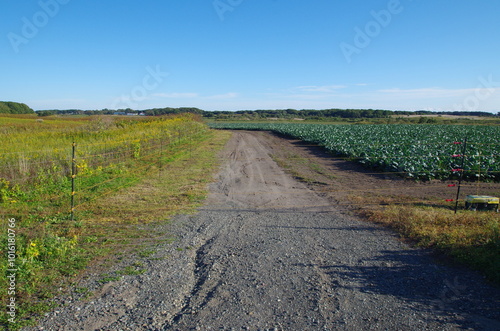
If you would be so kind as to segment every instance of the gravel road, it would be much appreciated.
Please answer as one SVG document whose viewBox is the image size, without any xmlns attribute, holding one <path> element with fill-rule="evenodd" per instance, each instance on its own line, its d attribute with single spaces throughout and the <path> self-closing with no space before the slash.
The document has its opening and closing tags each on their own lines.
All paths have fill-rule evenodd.
<svg viewBox="0 0 500 331">
<path fill-rule="evenodd" d="M 262 140 L 260 135 L 249 132 L 235 132 L 223 153 L 224 162 L 204 206 L 194 215 L 177 216 L 170 224 L 157 225 L 151 230 L 173 234 L 177 240 L 156 243 L 150 256 L 131 255 L 116 265 L 114 271 L 134 263 L 140 263 L 147 270 L 141 275 L 126 275 L 103 286 L 98 283 L 99 274 L 90 275 L 78 285 L 96 292 L 92 298 L 82 301 L 77 293 L 60 298 L 61 307 L 47 315 L 38 326 L 29 330 L 500 330 L 500 290 L 486 284 L 477 274 L 458 268 L 436 263 L 428 253 L 405 245 L 391 232 L 362 221 L 337 209 L 331 203 L 285 173 L 270 157 L 274 147 Z"/>
</svg>

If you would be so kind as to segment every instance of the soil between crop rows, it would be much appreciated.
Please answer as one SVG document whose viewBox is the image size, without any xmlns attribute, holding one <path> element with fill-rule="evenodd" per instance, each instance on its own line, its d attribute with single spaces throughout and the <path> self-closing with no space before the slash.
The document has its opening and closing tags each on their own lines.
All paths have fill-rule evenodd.
<svg viewBox="0 0 500 331">
<path fill-rule="evenodd" d="M 298 159 L 305 158 L 305 152 L 293 141 L 285 140 L 267 133 L 236 131 L 222 154 L 224 161 L 205 203 L 196 215 L 177 216 L 170 224 L 156 225 L 152 231 L 166 232 L 177 240 L 160 242 L 151 248 L 154 252 L 149 257 L 133 256 L 114 267 L 118 269 L 133 261 L 141 261 L 146 271 L 139 275 L 127 275 L 100 287 L 97 274 L 88 276 L 78 285 L 97 292 L 90 300 L 78 300 L 78 296 L 66 297 L 61 307 L 50 313 L 33 330 L 216 330 L 366 330 L 500 330 L 500 290 L 488 285 L 477 274 L 458 268 L 437 264 L 427 252 L 405 245 L 391 232 L 358 219 L 341 206 L 343 188 L 361 188 L 368 180 L 373 186 L 390 180 L 395 194 L 406 185 L 403 181 L 363 174 L 347 164 L 322 158 L 321 151 L 310 150 L 309 162 L 319 162 L 325 169 L 336 169 L 332 176 L 321 171 L 323 178 L 317 187 L 334 187 L 334 195 L 314 190 L 285 172 L 273 159 L 292 153 Z"/>
</svg>

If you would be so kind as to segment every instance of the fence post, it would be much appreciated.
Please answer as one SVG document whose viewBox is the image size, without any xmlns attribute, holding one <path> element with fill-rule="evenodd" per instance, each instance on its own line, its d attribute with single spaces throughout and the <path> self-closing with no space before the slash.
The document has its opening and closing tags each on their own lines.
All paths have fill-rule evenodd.
<svg viewBox="0 0 500 331">
<path fill-rule="evenodd" d="M 75 188 L 76 168 L 76 144 L 77 143 L 73 142 L 72 147 L 72 157 L 71 178 L 71 186 L 72 184 L 71 193 L 71 221 L 74 221 L 75 200 Z"/>
<path fill-rule="evenodd" d="M 160 138 L 160 147 L 159 164 L 159 169 L 158 174 L 159 172 L 159 178 L 161 178 L 161 174 L 163 169 L 163 147 L 165 135 L 162 135 Z"/>
<path fill-rule="evenodd" d="M 466 154 L 465 156 L 467 145 L 467 136 L 464 141 L 464 146 L 462 152 L 462 162 L 460 170 L 459 182 L 458 183 L 456 200 L 455 207 L 455 214 L 457 213 L 459 196 L 460 194 L 461 185 L 463 178 L 465 161 Z"/>
<path fill-rule="evenodd" d="M 193 144 L 193 140 L 191 132 L 187 133 L 189 134 L 189 158 L 192 159 L 192 154 Z"/>
</svg>

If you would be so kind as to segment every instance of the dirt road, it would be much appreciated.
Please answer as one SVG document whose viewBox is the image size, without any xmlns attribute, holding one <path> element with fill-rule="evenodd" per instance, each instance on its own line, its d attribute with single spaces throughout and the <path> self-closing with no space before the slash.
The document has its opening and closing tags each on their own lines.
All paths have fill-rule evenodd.
<svg viewBox="0 0 500 331">
<path fill-rule="evenodd" d="M 139 275 L 126 275 L 120 280 L 108 283 L 87 301 L 69 297 L 65 299 L 65 306 L 47 315 L 36 330 L 337 330 L 500 330 L 499 290 L 488 286 L 474 273 L 437 264 L 424 252 L 401 243 L 394 234 L 343 213 L 326 198 L 317 194 L 284 172 L 270 157 L 277 146 L 262 133 L 236 132 L 224 151 L 225 162 L 206 202 L 197 214 L 177 217 L 171 224 L 156 227 L 154 231 L 174 233 L 177 239 L 173 242 L 158 243 L 150 256 L 131 256 L 121 264 L 139 261 L 146 266 L 146 272 Z M 90 276 L 81 286 L 92 289 L 100 285 Z"/>
</svg>

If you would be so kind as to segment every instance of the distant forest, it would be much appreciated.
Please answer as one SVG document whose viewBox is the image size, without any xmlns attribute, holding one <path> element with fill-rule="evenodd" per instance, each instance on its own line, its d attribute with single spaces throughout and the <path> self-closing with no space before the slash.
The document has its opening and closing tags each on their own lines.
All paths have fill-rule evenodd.
<svg viewBox="0 0 500 331">
<path fill-rule="evenodd" d="M 34 110 L 27 106 L 26 104 L 14 102 L 6 102 L 0 101 L 0 113 L 7 114 L 33 114 Z"/>
<path fill-rule="evenodd" d="M 467 116 L 494 117 L 500 115 L 500 113 L 495 114 L 486 112 L 474 111 L 452 111 L 446 112 L 420 111 L 396 111 L 373 109 L 330 109 L 318 110 L 304 109 L 300 110 L 290 109 L 266 110 L 213 111 L 206 111 L 198 108 L 190 107 L 173 108 L 167 107 L 142 110 L 125 109 L 115 110 L 104 109 L 100 110 L 79 110 L 75 109 L 65 110 L 49 110 L 37 111 L 38 116 L 61 115 L 134 115 L 155 116 L 171 114 L 188 113 L 198 114 L 208 119 L 217 120 L 249 120 L 270 119 L 274 118 L 279 119 L 335 119 L 333 118 L 346 119 L 377 118 L 388 118 L 395 115 L 403 116 L 418 115 L 422 116 L 427 115 L 444 115 Z"/>
</svg>

